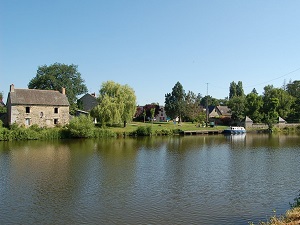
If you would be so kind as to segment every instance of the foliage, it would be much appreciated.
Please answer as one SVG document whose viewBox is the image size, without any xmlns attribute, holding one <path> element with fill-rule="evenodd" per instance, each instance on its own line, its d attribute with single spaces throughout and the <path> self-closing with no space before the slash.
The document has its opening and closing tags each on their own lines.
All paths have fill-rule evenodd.
<svg viewBox="0 0 300 225">
<path fill-rule="evenodd" d="M 180 82 L 177 82 L 173 88 L 171 93 L 167 93 L 165 96 L 165 106 L 166 114 L 170 117 L 174 119 L 178 116 L 179 116 L 179 122 L 180 122 L 184 113 L 184 112 L 185 103 L 184 105 L 185 100 L 185 92 L 182 85 L 181 86 Z"/>
<path fill-rule="evenodd" d="M 78 71 L 78 66 L 72 64 L 68 65 L 59 63 L 55 63 L 49 66 L 45 65 L 43 66 L 39 66 L 35 77 L 28 83 L 28 88 L 32 89 L 53 90 L 58 90 L 60 91 L 63 87 L 66 88 L 66 94 L 68 98 L 70 105 L 70 110 L 71 114 L 74 114 L 77 108 L 76 104 L 77 96 L 85 93 L 88 91 L 83 79 L 82 80 L 81 75 Z"/>
<path fill-rule="evenodd" d="M 143 111 L 142 111 L 136 116 L 135 121 L 143 121 L 145 122 L 147 117 L 148 119 L 149 117 L 149 119 L 153 117 L 154 118 L 155 116 L 159 114 L 159 104 L 155 103 L 150 103 L 152 104 L 147 104 L 144 106 L 143 107 Z M 151 110 L 153 109 L 155 110 L 154 112 L 154 116 L 152 116 Z"/>
<path fill-rule="evenodd" d="M 185 113 L 184 113 L 186 121 L 190 121 L 192 122 L 197 121 L 198 118 L 197 118 L 203 110 L 201 109 L 200 105 L 201 95 L 199 94 L 197 95 L 191 91 L 189 91 L 185 97 Z"/>
<path fill-rule="evenodd" d="M 220 100 L 212 97 L 213 96 L 206 96 L 202 98 L 201 97 L 200 104 L 200 105 L 205 106 L 206 106 L 206 104 L 209 106 L 216 106 L 221 104 L 221 101 L 223 102 L 223 103 L 228 101 L 224 100 L 226 101 L 222 100 Z"/>
<path fill-rule="evenodd" d="M 94 133 L 94 129 L 95 127 L 92 118 L 88 116 L 82 115 L 78 117 L 74 117 L 70 122 L 68 126 L 68 128 L 70 132 L 71 137 L 82 138 L 88 138 L 93 137 Z"/>
<path fill-rule="evenodd" d="M 263 117 L 261 112 L 263 105 L 263 101 L 262 97 L 257 94 L 257 92 L 252 92 L 246 96 L 245 107 L 245 115 L 246 115 L 252 119 L 254 123 L 260 123 Z"/>
<path fill-rule="evenodd" d="M 228 103 L 229 108 L 231 109 L 232 117 L 233 120 L 242 121 L 245 117 L 245 97 L 243 96 L 235 96 L 231 98 Z"/>
<path fill-rule="evenodd" d="M 131 133 L 132 136 L 151 136 L 152 134 L 152 130 L 151 126 L 139 126 L 136 130 Z"/>
<path fill-rule="evenodd" d="M 237 85 L 234 81 L 230 83 L 229 92 L 229 99 L 230 99 L 237 96 L 239 97 L 243 97 L 244 95 L 243 85 L 241 81 L 238 81 Z"/>
<path fill-rule="evenodd" d="M 99 92 L 100 92 L 98 99 L 99 103 L 91 112 L 91 115 L 96 118 L 99 123 L 104 127 L 108 124 L 119 124 L 124 121 L 124 128 L 127 122 L 131 121 L 136 111 L 136 98 L 135 93 L 133 89 L 127 85 L 121 85 L 112 81 L 108 81 L 103 83 Z"/>
</svg>

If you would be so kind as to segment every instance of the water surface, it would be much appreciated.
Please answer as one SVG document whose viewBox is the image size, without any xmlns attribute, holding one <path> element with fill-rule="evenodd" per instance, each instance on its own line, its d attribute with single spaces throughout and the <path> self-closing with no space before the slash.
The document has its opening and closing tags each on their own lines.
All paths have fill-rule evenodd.
<svg viewBox="0 0 300 225">
<path fill-rule="evenodd" d="M 274 209 L 278 215 L 289 209 L 289 204 L 297 196 L 300 185 L 300 136 L 255 135 L 248 134 L 244 136 L 225 136 L 221 135 L 205 136 L 165 137 L 92 140 L 81 140 L 10 142 L 0 142 L 0 224 L 145 224 L 246 224 L 250 221 L 255 222 L 266 219 L 273 214 Z"/>
</svg>

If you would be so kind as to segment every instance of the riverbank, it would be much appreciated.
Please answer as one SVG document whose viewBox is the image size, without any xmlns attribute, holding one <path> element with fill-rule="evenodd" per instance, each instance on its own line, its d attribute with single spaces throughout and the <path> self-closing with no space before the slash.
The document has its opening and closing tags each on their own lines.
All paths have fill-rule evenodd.
<svg viewBox="0 0 300 225">
<path fill-rule="evenodd" d="M 20 127 L 14 125 L 9 128 L 0 127 L 0 141 L 27 140 L 44 140 L 61 139 L 84 138 L 102 138 L 115 137 L 138 136 L 166 136 L 188 134 L 218 134 L 228 127 L 226 126 L 202 127 L 197 124 L 189 122 L 176 123 L 168 122 L 150 123 L 136 122 L 128 123 L 126 127 L 116 126 L 101 128 L 96 126 L 90 121 L 77 121 L 63 127 L 47 128 L 40 128 L 36 125 L 32 125 L 30 128 Z M 294 134 L 300 134 L 300 125 L 296 127 L 286 127 L 273 129 L 273 133 Z M 264 130 L 247 129 L 247 133 L 265 133 L 270 131 Z"/>
<path fill-rule="evenodd" d="M 267 222 L 260 222 L 259 225 L 299 225 L 300 223 L 300 207 L 296 207 L 287 211 L 285 215 L 283 216 L 275 216 L 271 217 L 269 221 Z M 255 225 L 252 223 L 250 223 L 250 225 Z"/>
</svg>

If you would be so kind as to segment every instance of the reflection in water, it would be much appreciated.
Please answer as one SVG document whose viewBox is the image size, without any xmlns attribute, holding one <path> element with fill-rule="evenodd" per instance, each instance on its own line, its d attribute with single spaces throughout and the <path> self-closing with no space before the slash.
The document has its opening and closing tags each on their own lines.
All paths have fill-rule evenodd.
<svg viewBox="0 0 300 225">
<path fill-rule="evenodd" d="M 27 142 L 0 142 L 0 224 L 70 224 L 118 224 L 123 223 L 136 224 L 246 224 L 250 221 L 264 220 L 268 216 L 272 215 L 272 210 L 276 209 L 278 214 L 284 212 L 297 194 L 300 183 L 298 176 L 300 171 L 299 136 L 282 136 L 247 134 L 226 136 L 221 135 L 209 136 L 201 136 L 138 138 L 91 140 L 70 140 L 50 142 L 31 141 Z"/>
</svg>

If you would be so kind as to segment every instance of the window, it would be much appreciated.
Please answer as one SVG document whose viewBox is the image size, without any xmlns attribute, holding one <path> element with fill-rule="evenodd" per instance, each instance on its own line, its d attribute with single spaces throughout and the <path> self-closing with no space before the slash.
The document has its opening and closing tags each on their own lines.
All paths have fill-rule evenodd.
<svg viewBox="0 0 300 225">
<path fill-rule="evenodd" d="M 30 107 L 26 107 L 26 113 L 30 113 Z"/>
<path fill-rule="evenodd" d="M 30 118 L 26 118 L 25 120 L 25 124 L 26 126 L 30 126 Z"/>
<path fill-rule="evenodd" d="M 54 119 L 54 124 L 58 124 L 58 119 Z"/>
<path fill-rule="evenodd" d="M 58 113 L 58 108 L 54 108 L 54 113 L 58 114 L 56 113 Z"/>
<path fill-rule="evenodd" d="M 44 116 L 43 112 L 40 112 L 40 118 L 43 118 L 43 114 Z"/>
</svg>

